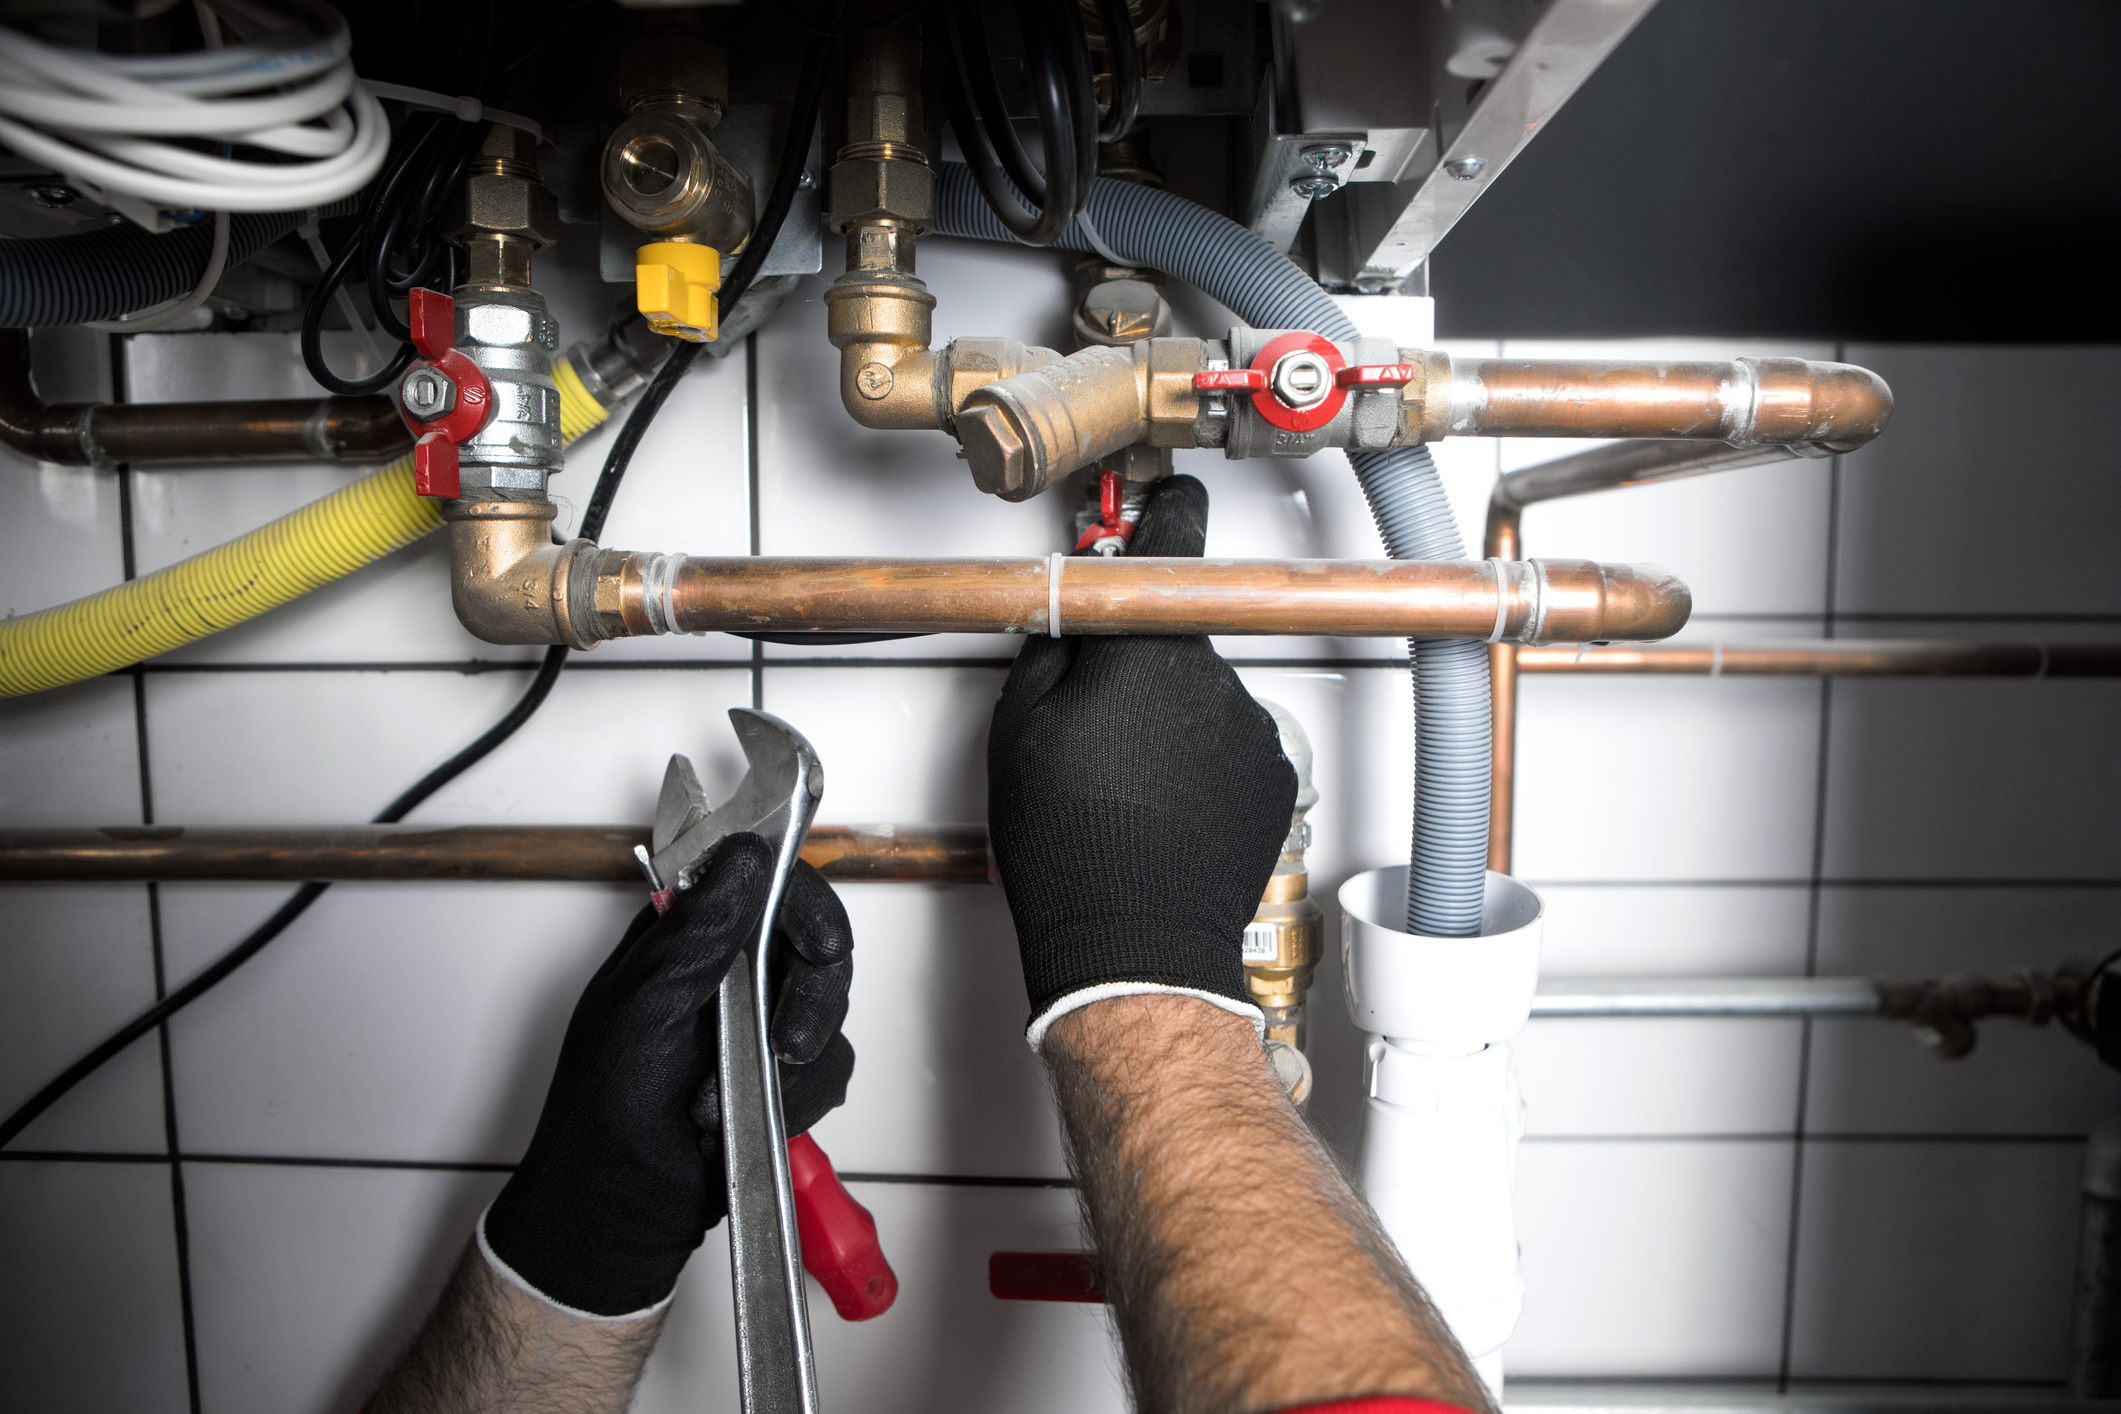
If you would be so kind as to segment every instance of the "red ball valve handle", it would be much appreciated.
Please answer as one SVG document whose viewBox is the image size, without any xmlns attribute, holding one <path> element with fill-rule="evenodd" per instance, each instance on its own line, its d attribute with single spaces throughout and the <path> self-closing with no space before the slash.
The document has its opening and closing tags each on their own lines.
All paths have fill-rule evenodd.
<svg viewBox="0 0 2121 1414">
<path fill-rule="evenodd" d="M 413 344 L 426 357 L 414 363 L 398 384 L 401 415 L 415 436 L 414 487 L 417 495 L 453 500 L 462 494 L 457 444 L 479 433 L 493 417 L 493 390 L 485 374 L 469 357 L 454 349 L 454 302 L 448 295 L 417 287 L 410 294 L 408 317 Z"/>
</svg>

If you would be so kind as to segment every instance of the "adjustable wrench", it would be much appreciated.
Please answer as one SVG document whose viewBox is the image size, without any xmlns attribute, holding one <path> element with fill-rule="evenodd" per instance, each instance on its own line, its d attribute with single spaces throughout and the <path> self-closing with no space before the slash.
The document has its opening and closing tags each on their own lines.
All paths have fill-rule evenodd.
<svg viewBox="0 0 2121 1414">
<path fill-rule="evenodd" d="M 849 1320 L 880 1314 L 896 1295 L 896 1281 L 876 1244 L 873 1220 L 840 1186 L 824 1156 L 807 1135 L 788 1141 L 771 1043 L 771 948 L 778 909 L 823 791 L 823 768 L 808 741 L 785 721 L 764 712 L 733 708 L 729 714 L 747 759 L 747 773 L 727 802 L 711 808 L 688 758 L 674 754 L 665 772 L 650 849 L 636 848 L 659 911 L 667 910 L 676 892 L 693 886 L 718 843 L 735 833 L 756 832 L 775 850 L 775 863 L 756 948 L 736 956 L 717 993 L 718 1063 L 742 1400 L 744 1414 L 817 1414 L 818 1398 L 802 1272 L 810 1239 L 809 1265 Z"/>
</svg>

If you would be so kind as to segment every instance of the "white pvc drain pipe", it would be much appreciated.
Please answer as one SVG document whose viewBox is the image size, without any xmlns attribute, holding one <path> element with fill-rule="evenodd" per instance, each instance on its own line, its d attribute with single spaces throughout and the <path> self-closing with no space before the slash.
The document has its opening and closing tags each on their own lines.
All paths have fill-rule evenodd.
<svg viewBox="0 0 2121 1414">
<path fill-rule="evenodd" d="M 1400 866 L 1359 874 L 1341 887 L 1343 969 L 1351 1017 L 1370 1036 L 1365 1067 L 1366 1107 L 1357 1169 L 1367 1197 L 1387 1232 L 1500 1404 L 1502 1384 L 1501 1350 L 1521 1313 L 1523 1290 L 1513 1209 L 1515 1148 L 1523 1130 L 1522 1105 L 1508 1043 L 1528 1020 L 1537 983 L 1543 902 L 1533 889 L 1503 874 L 1486 873 L 1481 935 L 1474 937 L 1422 937 L 1405 931 L 1408 868 Z"/>
</svg>

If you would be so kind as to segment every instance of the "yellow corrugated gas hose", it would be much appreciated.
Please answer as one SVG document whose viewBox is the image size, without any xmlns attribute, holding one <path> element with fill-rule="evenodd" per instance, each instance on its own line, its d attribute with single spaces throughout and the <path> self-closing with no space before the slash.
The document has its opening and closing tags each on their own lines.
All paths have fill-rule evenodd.
<svg viewBox="0 0 2121 1414">
<path fill-rule="evenodd" d="M 0 696 L 16 696 L 52 688 L 122 668 L 224 630 L 333 582 L 442 526 L 438 502 L 414 494 L 409 454 L 319 500 L 243 536 L 160 570 L 63 605 L 0 621 Z M 588 392 L 566 360 L 558 360 L 552 372 L 560 393 L 563 437 L 570 442 L 603 423 L 609 411 Z"/>
</svg>

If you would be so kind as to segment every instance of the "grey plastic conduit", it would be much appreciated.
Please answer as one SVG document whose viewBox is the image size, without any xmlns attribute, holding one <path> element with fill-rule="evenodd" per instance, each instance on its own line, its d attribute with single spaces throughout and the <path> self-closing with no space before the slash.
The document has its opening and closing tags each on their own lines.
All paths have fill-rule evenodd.
<svg viewBox="0 0 2121 1414">
<path fill-rule="evenodd" d="M 200 279 L 210 255 L 213 222 L 206 220 L 159 234 L 151 233 L 129 221 L 74 235 L 0 241 L 0 328 L 42 328 L 110 319 L 189 293 Z M 227 266 L 231 270 L 311 218 L 311 211 L 232 215 Z M 321 218 L 347 214 L 359 209 L 359 198 L 346 198 L 315 213 Z"/>
<path fill-rule="evenodd" d="M 1435 938 L 1478 935 L 1485 887 L 1491 728 L 1487 650 L 1479 641 L 1411 641 L 1416 711 L 1416 776 L 1407 931 Z M 1250 230 L 1181 196 L 1152 188 L 1100 178 L 1086 212 L 1097 239 L 1093 240 L 1080 217 L 1054 244 L 1057 248 L 1116 256 L 1193 284 L 1255 328 L 1308 329 L 1342 341 L 1359 332 L 1338 305 L 1302 270 Z M 1463 560 L 1466 551 L 1431 457 L 1425 447 L 1349 456 L 1389 555 L 1395 559 Z M 1013 238 L 986 206 L 967 167 L 945 163 L 937 192 L 936 234 L 1013 243 Z"/>
</svg>

